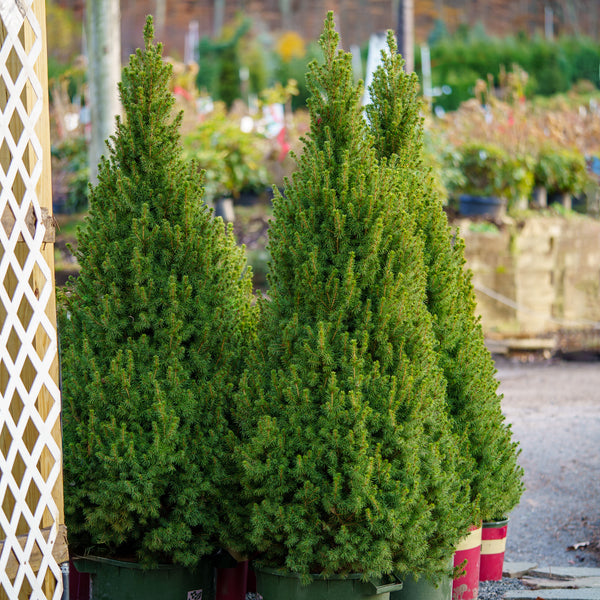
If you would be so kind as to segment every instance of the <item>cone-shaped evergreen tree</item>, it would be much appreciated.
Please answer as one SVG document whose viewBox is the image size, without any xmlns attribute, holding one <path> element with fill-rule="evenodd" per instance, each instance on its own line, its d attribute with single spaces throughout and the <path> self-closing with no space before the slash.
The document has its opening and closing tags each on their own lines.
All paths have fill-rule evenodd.
<svg viewBox="0 0 600 600">
<path fill-rule="evenodd" d="M 81 266 L 80 276 L 63 298 L 60 316 L 64 410 L 64 458 L 66 514 L 72 547 L 78 552 L 116 556 L 137 556 L 144 563 L 171 562 L 192 565 L 213 549 L 221 535 L 227 544 L 226 514 L 232 497 L 230 480 L 231 443 L 228 418 L 232 386 L 241 372 L 247 337 L 253 326 L 251 281 L 243 253 L 220 220 L 214 220 L 201 200 L 203 191 L 195 166 L 190 168 L 181 158 L 178 129 L 182 115 L 171 117 L 173 99 L 167 88 L 172 68 L 161 59 L 161 45 L 154 45 L 152 22 L 149 18 L 144 31 L 145 50 L 138 50 L 124 70 L 120 92 L 125 114 L 109 144 L 110 156 L 100 164 L 98 185 L 91 191 L 89 218 L 79 231 L 77 256 Z"/>
<path fill-rule="evenodd" d="M 328 15 L 321 41 L 325 64 L 311 64 L 308 75 L 311 127 L 291 181 L 286 181 L 284 196 L 276 195 L 269 240 L 271 254 L 270 299 L 262 302 L 254 370 L 248 372 L 237 403 L 244 436 L 241 452 L 244 458 L 243 484 L 254 503 L 251 538 L 264 564 L 302 573 L 361 573 L 372 577 L 395 570 L 413 570 L 433 577 L 445 571 L 456 542 L 466 531 L 470 518 L 465 490 L 456 474 L 457 451 L 446 420 L 444 380 L 435 360 L 431 320 L 425 306 L 425 274 L 421 247 L 411 219 L 396 203 L 393 187 L 394 171 L 377 162 L 360 104 L 362 89 L 353 85 L 350 55 L 339 51 L 332 13 Z"/>
<path fill-rule="evenodd" d="M 424 244 L 424 255 L 427 268 L 427 306 L 432 315 L 440 360 L 447 383 L 448 402 L 453 426 L 462 439 L 462 453 L 472 458 L 471 466 L 465 463 L 464 477 L 470 479 L 472 499 L 484 521 L 502 518 L 518 503 L 523 489 L 522 470 L 517 463 L 518 449 L 503 415 L 493 361 L 485 345 L 482 329 L 476 313 L 476 303 L 470 272 L 465 269 L 464 242 L 450 227 L 430 171 L 423 164 L 423 130 L 416 74 L 406 74 L 392 32 L 388 36 L 388 52 L 384 53 L 382 65 L 376 72 L 371 89 L 372 104 L 366 108 L 378 158 L 393 160 L 398 171 L 397 182 L 398 195 L 404 199 L 406 209 L 413 214 Z"/>
</svg>

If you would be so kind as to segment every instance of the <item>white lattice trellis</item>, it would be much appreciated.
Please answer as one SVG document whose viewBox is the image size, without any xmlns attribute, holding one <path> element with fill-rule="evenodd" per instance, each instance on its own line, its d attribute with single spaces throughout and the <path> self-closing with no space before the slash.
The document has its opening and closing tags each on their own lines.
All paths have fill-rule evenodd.
<svg viewBox="0 0 600 600">
<path fill-rule="evenodd" d="M 0 501 L 2 505 L 0 512 L 0 598 L 60 598 L 62 594 L 62 577 L 56 550 L 62 543 L 62 490 L 60 432 L 60 394 L 57 382 L 57 340 L 54 310 L 54 282 L 51 235 L 47 217 L 51 205 L 49 185 L 49 141 L 47 131 L 46 79 L 44 31 L 44 0 L 0 0 L 0 212 L 2 216 L 0 260 L 0 437 Z"/>
</svg>

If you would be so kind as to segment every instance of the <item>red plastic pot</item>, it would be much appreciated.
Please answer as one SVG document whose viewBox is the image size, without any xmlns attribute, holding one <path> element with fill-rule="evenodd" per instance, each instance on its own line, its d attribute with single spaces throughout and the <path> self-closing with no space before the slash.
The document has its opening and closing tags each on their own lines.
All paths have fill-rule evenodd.
<svg viewBox="0 0 600 600">
<path fill-rule="evenodd" d="M 229 568 L 217 568 L 216 585 L 216 600 L 245 600 L 246 594 L 248 590 L 248 561 L 244 561 L 238 563 L 235 567 Z"/>
<path fill-rule="evenodd" d="M 470 532 L 457 546 L 455 551 L 453 564 L 455 568 L 459 566 L 466 560 L 463 574 L 453 580 L 452 589 L 452 600 L 477 600 L 479 584 L 480 558 L 481 554 L 482 525 L 478 525 L 470 527 Z"/>
<path fill-rule="evenodd" d="M 501 580 L 502 576 L 504 557 L 506 542 L 508 518 L 500 521 L 488 522 L 483 522 L 480 566 L 480 581 L 497 581 Z"/>
<path fill-rule="evenodd" d="M 76 568 L 72 560 L 69 562 L 69 600 L 90 600 L 90 573 L 80 573 Z"/>
</svg>

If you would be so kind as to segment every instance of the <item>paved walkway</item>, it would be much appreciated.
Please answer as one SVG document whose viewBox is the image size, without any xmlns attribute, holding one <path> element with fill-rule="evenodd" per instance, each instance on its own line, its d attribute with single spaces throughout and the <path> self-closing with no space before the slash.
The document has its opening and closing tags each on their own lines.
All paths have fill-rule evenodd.
<svg viewBox="0 0 600 600">
<path fill-rule="evenodd" d="M 513 600 L 528 599 L 559 600 L 600 600 L 600 568 L 580 567 L 540 567 L 534 563 L 516 563 L 504 562 L 504 577 L 517 578 L 530 589 L 524 590 L 509 590 L 504 594 L 504 598 Z"/>
</svg>

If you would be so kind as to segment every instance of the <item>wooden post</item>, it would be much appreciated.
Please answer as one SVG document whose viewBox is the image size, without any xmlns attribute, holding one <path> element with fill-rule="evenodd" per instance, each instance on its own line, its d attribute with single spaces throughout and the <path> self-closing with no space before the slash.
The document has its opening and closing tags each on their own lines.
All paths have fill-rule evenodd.
<svg viewBox="0 0 600 600">
<path fill-rule="evenodd" d="M 119 0 L 86 0 L 86 40 L 88 64 L 89 96 L 91 111 L 91 138 L 89 148 L 90 182 L 97 183 L 97 170 L 101 157 L 108 154 L 106 142 L 116 129 L 116 116 L 121 112 L 118 89 L 121 73 L 121 55 L 120 10 Z"/>
<path fill-rule="evenodd" d="M 399 0 L 398 13 L 398 23 L 397 30 L 398 48 L 405 62 L 405 72 L 414 72 L 414 0 Z"/>
<path fill-rule="evenodd" d="M 225 14 L 225 0 L 214 0 L 213 5 L 213 37 L 217 39 L 221 36 L 222 30 L 224 24 Z"/>
<path fill-rule="evenodd" d="M 35 70 L 45 94 L 44 105 L 38 124 L 37 131 L 43 151 L 42 161 L 43 165 L 41 178 L 38 184 L 38 192 L 37 196 L 43 214 L 47 212 L 50 218 L 46 223 L 47 232 L 42 250 L 45 261 L 50 268 L 52 275 L 51 283 L 53 290 L 45 311 L 56 331 L 56 300 L 54 274 L 54 229 L 52 215 L 51 145 L 50 133 L 48 85 L 48 71 L 45 4 L 44 0 L 35 0 L 33 4 L 34 13 L 42 26 L 42 53 L 35 65 Z M 53 496 L 59 510 L 60 524 L 64 524 L 64 503 L 62 469 L 61 474 L 54 488 Z M 39 330 L 35 343 L 38 352 L 41 356 L 48 347 L 50 341 L 45 333 Z M 44 416 L 54 402 L 47 389 L 42 389 L 40 413 Z M 57 352 L 54 358 L 51 368 L 52 379 L 59 385 L 59 365 Z M 62 447 L 62 437 L 59 419 L 54 425 L 53 436 L 58 445 Z M 48 456 L 44 456 L 42 475 L 49 473 Z M 38 270 L 34 289 L 40 289 L 45 281 L 39 279 L 41 274 Z M 44 521 L 42 527 L 48 527 L 52 523 Z"/>
</svg>

